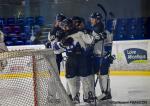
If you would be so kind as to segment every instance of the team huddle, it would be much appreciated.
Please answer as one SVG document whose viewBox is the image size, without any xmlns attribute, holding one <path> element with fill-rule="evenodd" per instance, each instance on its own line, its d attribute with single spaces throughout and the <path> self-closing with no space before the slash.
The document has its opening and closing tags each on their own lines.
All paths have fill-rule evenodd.
<svg viewBox="0 0 150 106">
<path fill-rule="evenodd" d="M 86 24 L 84 18 L 76 16 L 69 18 L 66 17 L 61 13 L 56 16 L 56 21 L 54 26 L 52 30 L 49 34 L 48 37 L 49 43 L 47 43 L 47 47 L 53 49 L 55 54 L 56 54 L 56 60 L 59 71 L 60 71 L 60 63 L 64 58 L 66 61 L 65 66 L 66 74 L 65 76 L 67 80 L 67 85 L 66 85 L 68 95 L 70 98 L 75 104 L 80 103 L 80 82 L 82 83 L 83 87 L 82 92 L 83 90 L 83 101 L 89 103 L 93 102 L 97 99 L 98 100 L 105 100 L 110 99 L 112 98 L 111 93 L 110 84 L 109 73 L 109 69 L 110 65 L 113 61 L 113 56 L 111 56 L 111 46 L 112 38 L 111 34 L 106 33 L 104 24 L 103 24 L 102 20 L 102 16 L 100 13 L 96 12 L 90 15 L 90 27 L 88 28 L 87 29 Z M 95 74 L 97 74 L 102 93 L 102 95 L 96 97 L 95 91 L 95 87 L 97 82 L 95 84 Z"/>
</svg>

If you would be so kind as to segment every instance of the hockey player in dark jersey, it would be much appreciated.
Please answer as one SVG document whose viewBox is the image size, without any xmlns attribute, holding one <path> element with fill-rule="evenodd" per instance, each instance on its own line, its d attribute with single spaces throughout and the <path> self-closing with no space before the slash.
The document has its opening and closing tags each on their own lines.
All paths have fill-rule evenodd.
<svg viewBox="0 0 150 106">
<path fill-rule="evenodd" d="M 64 47 L 65 45 L 67 55 L 68 57 L 66 63 L 66 76 L 69 87 L 71 91 L 71 93 L 73 100 L 75 103 L 79 103 L 80 102 L 79 97 L 79 90 L 77 84 L 77 77 L 80 77 L 80 79 L 82 83 L 83 87 L 84 101 L 89 103 L 91 98 L 94 99 L 90 96 L 92 95 L 94 91 L 93 90 L 94 87 L 92 85 L 91 80 L 88 80 L 92 78 L 93 78 L 93 74 L 91 77 L 91 70 L 88 69 L 87 64 L 88 64 L 87 57 L 87 53 L 88 45 L 86 44 L 91 44 L 93 40 L 93 37 L 83 32 L 76 29 L 74 29 L 72 20 L 68 19 L 65 19 L 62 23 L 62 29 L 65 31 L 66 35 L 65 39 L 62 40 L 62 43 Z"/>
<path fill-rule="evenodd" d="M 105 100 L 113 98 L 111 96 L 110 82 L 109 75 L 109 68 L 112 61 L 112 59 L 110 53 L 111 50 L 109 49 L 105 49 L 105 43 L 107 46 L 107 42 L 109 38 L 109 36 L 105 33 L 104 32 L 104 24 L 102 22 L 102 15 L 98 12 L 94 12 L 96 13 L 91 14 L 90 19 L 92 27 L 93 30 L 92 35 L 95 36 L 99 37 L 100 39 L 95 42 L 94 49 L 94 56 L 95 54 L 94 59 L 95 57 L 94 66 L 93 65 L 94 69 L 94 70 L 99 71 L 99 81 L 102 93 L 102 95 L 98 97 L 98 100 Z"/>
<path fill-rule="evenodd" d="M 85 21 L 84 18 L 76 16 L 72 17 L 73 22 L 74 26 L 74 27 L 78 32 L 79 33 L 83 34 L 84 35 L 80 38 L 86 43 L 86 50 L 85 54 L 87 63 L 85 64 L 87 64 L 86 68 L 87 66 L 87 71 L 86 71 L 88 74 L 87 79 L 90 83 L 89 87 L 90 89 L 89 95 L 88 96 L 84 96 L 83 94 L 83 98 L 84 102 L 88 102 L 89 103 L 94 102 L 95 97 L 94 82 L 94 75 L 95 73 L 93 69 L 92 70 L 92 65 L 93 49 L 92 44 L 94 40 L 92 36 L 91 37 L 92 31 L 88 29 L 87 29 L 85 25 Z M 88 42 L 86 41 L 88 38 Z"/>
</svg>

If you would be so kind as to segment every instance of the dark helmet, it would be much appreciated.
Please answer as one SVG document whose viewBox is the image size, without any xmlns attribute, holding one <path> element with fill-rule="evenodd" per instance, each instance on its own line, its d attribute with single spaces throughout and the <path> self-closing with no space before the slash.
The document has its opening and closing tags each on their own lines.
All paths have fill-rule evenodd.
<svg viewBox="0 0 150 106">
<path fill-rule="evenodd" d="M 73 27 L 73 23 L 71 19 L 69 18 L 64 19 L 61 23 L 61 27 L 69 27 L 71 29 Z"/>
<path fill-rule="evenodd" d="M 94 18 L 98 20 L 101 20 L 103 18 L 101 13 L 97 12 L 95 12 L 91 14 L 90 17 L 90 18 Z"/>
<path fill-rule="evenodd" d="M 76 23 L 80 23 L 78 24 L 83 23 L 85 22 L 84 18 L 76 16 L 73 16 L 72 18 L 72 22 L 73 21 Z"/>
<path fill-rule="evenodd" d="M 56 15 L 56 20 L 59 21 L 63 21 L 66 17 L 62 14 L 64 13 L 60 13 Z"/>
</svg>

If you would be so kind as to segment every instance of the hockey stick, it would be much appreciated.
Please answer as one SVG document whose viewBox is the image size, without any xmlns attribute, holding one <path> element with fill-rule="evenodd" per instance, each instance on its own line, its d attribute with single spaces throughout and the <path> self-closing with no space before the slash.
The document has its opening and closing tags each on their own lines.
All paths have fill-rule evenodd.
<svg viewBox="0 0 150 106">
<path fill-rule="evenodd" d="M 97 5 L 103 12 L 105 17 L 104 21 L 105 25 L 106 28 L 107 17 L 107 13 L 106 10 L 103 6 L 103 5 L 98 3 Z"/>
<path fill-rule="evenodd" d="M 104 7 L 102 7 L 104 6 L 98 3 L 97 6 L 103 11 L 104 15 L 104 27 L 106 30 L 106 25 L 107 17 L 107 13 Z M 94 79 L 94 91 L 95 93 L 95 89 L 100 75 L 99 76 L 100 72 L 100 70 L 97 76 L 96 81 Z M 102 40 L 102 46 L 101 44 L 102 48 L 101 57 L 103 56 L 104 44 L 104 40 Z M 100 68 L 102 65 L 102 59 L 100 59 Z M 95 98 L 94 103 L 95 101 L 95 106 L 97 105 L 96 100 Z M 95 94 L 95 96 L 96 96 L 96 95 Z"/>
<path fill-rule="evenodd" d="M 97 6 L 100 7 L 100 8 L 103 12 L 105 16 L 105 20 L 104 18 L 105 22 L 105 28 L 106 30 L 107 17 L 108 16 L 106 11 L 104 7 L 102 7 L 104 6 L 98 3 Z M 111 12 L 109 12 L 109 16 L 113 19 L 115 19 L 115 15 Z M 101 58 L 103 56 L 104 44 L 104 39 L 102 42 L 102 49 Z M 99 79 L 97 75 L 97 78 L 94 84 L 94 87 L 96 87 L 98 80 Z M 115 26 L 113 26 L 113 33 L 112 31 L 113 35 L 114 37 L 115 30 Z M 100 62 L 100 68 L 102 63 L 102 58 Z"/>
<path fill-rule="evenodd" d="M 107 13 L 104 7 L 102 7 L 104 6 L 98 3 L 97 5 L 103 12 L 105 16 L 105 20 L 104 18 L 105 22 L 104 23 L 105 25 L 105 29 L 106 27 L 107 17 Z M 101 56 L 102 58 L 104 47 L 103 48 L 104 45 L 104 39 L 102 42 L 102 51 Z M 99 78 L 98 79 L 98 75 L 94 84 L 94 90 L 96 86 Z M 100 62 L 100 66 L 101 68 L 102 61 L 101 59 Z"/>
</svg>

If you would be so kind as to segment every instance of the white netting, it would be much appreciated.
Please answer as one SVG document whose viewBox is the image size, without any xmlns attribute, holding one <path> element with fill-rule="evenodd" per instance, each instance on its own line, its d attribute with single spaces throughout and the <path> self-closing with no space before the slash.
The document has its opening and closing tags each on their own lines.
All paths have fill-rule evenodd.
<svg viewBox="0 0 150 106">
<path fill-rule="evenodd" d="M 73 105 L 71 101 L 68 97 L 64 88 L 60 80 L 58 73 L 58 71 L 55 60 L 55 56 L 51 50 L 25 50 L 23 51 L 14 51 L 10 52 L 0 53 L 0 60 L 5 61 L 7 61 L 6 66 L 2 69 L 4 70 L 0 70 L 0 106 L 73 106 Z"/>
</svg>

